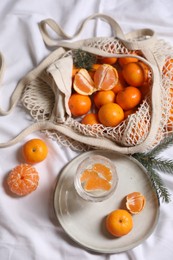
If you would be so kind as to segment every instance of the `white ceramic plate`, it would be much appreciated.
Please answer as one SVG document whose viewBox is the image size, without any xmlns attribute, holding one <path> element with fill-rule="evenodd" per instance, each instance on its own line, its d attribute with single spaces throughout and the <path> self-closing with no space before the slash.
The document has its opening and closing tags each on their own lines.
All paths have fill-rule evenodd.
<svg viewBox="0 0 173 260">
<path fill-rule="evenodd" d="M 153 188 L 147 173 L 143 167 L 133 158 L 113 152 L 96 150 L 98 151 L 90 151 L 82 154 L 71 161 L 63 170 L 60 175 L 55 189 L 54 198 L 54 206 L 56 215 L 65 232 L 75 241 L 86 248 L 101 253 L 119 253 L 134 248 L 150 236 L 154 229 L 157 223 L 159 215 L 159 201 L 155 189 Z M 87 157 L 94 154 L 99 154 L 107 157 L 115 163 L 117 169 L 119 180 L 118 186 L 116 191 L 111 198 L 103 202 L 97 202 L 95 203 L 82 200 L 76 193 L 73 182 L 75 172 L 79 163 Z M 128 193 L 135 192 L 133 191 L 138 191 L 146 196 L 146 205 L 143 211 L 139 214 L 133 216 L 134 226 L 130 233 L 120 238 L 116 238 L 108 234 L 105 228 L 105 218 L 110 212 L 123 206 L 123 200 Z"/>
</svg>

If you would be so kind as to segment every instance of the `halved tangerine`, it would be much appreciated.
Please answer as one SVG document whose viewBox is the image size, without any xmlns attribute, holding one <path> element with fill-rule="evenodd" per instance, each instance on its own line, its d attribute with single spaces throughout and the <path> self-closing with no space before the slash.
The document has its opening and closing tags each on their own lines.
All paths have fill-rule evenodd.
<svg viewBox="0 0 173 260">
<path fill-rule="evenodd" d="M 9 174 L 7 179 L 7 183 L 9 187 L 10 190 L 14 193 L 20 196 L 23 196 L 28 194 L 32 192 L 37 188 L 39 181 L 39 176 L 37 170 L 32 166 L 28 164 L 21 164 L 12 169 L 12 170 Z"/>
<path fill-rule="evenodd" d="M 129 194 L 126 197 L 126 206 L 130 213 L 133 214 L 137 214 L 141 212 L 144 208 L 145 207 L 146 199 L 144 195 L 142 193 L 138 192 L 133 192 Z"/>
<path fill-rule="evenodd" d="M 95 87 L 99 90 L 109 90 L 111 89 L 117 84 L 118 80 L 118 73 L 116 69 L 112 66 L 108 64 L 104 64 L 99 66 L 94 75 L 94 79 Z"/>
<path fill-rule="evenodd" d="M 73 87 L 76 92 L 83 95 L 91 95 L 95 90 L 96 92 L 96 88 L 94 87 L 94 83 L 90 75 L 86 69 L 81 69 L 75 74 L 74 78 Z"/>
</svg>

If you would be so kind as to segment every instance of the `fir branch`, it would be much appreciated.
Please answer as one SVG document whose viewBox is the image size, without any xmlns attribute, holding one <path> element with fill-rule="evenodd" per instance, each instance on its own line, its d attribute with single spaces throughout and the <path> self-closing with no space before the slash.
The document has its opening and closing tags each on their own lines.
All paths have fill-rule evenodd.
<svg viewBox="0 0 173 260">
<path fill-rule="evenodd" d="M 159 171 L 164 172 L 162 173 L 173 174 L 173 160 L 163 159 L 162 160 L 159 156 L 158 158 L 151 158 L 151 163 L 152 167 Z"/>
<path fill-rule="evenodd" d="M 171 196 L 164 184 L 160 176 L 159 175 L 153 168 L 149 167 L 147 168 L 149 169 L 147 169 L 150 176 L 150 178 L 153 184 L 153 187 L 156 189 L 159 199 L 162 198 L 162 202 L 169 203 L 171 200 L 170 196 Z"/>
<path fill-rule="evenodd" d="M 138 153 L 131 155 L 140 162 L 146 169 L 149 175 L 149 176 L 154 188 L 156 189 L 159 199 L 162 198 L 162 201 L 166 203 L 169 203 L 171 200 L 170 196 L 171 196 L 164 184 L 162 180 L 157 171 L 158 170 L 160 170 L 167 173 L 168 171 L 170 174 L 170 169 L 173 165 L 172 164 L 173 162 L 168 160 L 161 160 L 160 158 L 156 159 L 152 157 L 149 156 L 148 153 Z"/>
<path fill-rule="evenodd" d="M 88 70 L 91 70 L 92 69 L 92 65 L 97 61 L 96 55 L 95 55 L 91 53 L 86 52 L 80 49 L 76 49 L 78 50 L 73 50 L 72 54 L 73 58 L 73 62 L 76 68 L 84 68 Z"/>
</svg>

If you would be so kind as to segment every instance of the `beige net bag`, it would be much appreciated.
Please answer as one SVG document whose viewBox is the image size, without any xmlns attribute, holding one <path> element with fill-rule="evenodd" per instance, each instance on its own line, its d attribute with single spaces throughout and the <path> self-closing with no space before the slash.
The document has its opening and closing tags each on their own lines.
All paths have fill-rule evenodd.
<svg viewBox="0 0 173 260">
<path fill-rule="evenodd" d="M 127 154 L 132 154 L 138 152 L 145 152 L 151 149 L 155 146 L 167 135 L 173 131 L 173 104 L 172 100 L 173 92 L 173 48 L 168 44 L 162 40 L 157 40 L 154 32 L 149 29 L 138 30 L 124 35 L 120 27 L 115 20 L 108 16 L 101 14 L 94 14 L 86 19 L 79 29 L 75 36 L 79 34 L 86 23 L 91 19 L 100 18 L 109 23 L 115 35 L 110 38 L 100 37 L 73 42 L 65 41 L 57 42 L 51 37 L 50 28 L 59 35 L 63 36 L 66 39 L 75 38 L 66 35 L 58 25 L 53 20 L 49 19 L 45 20 L 40 23 L 40 29 L 45 43 L 49 46 L 60 46 L 54 51 L 35 69 L 26 75 L 19 83 L 12 96 L 11 103 L 11 107 L 8 112 L 0 110 L 2 115 L 10 113 L 19 100 L 29 111 L 35 122 L 12 140 L 6 143 L 1 143 L 0 148 L 14 144 L 32 132 L 40 130 L 45 132 L 47 136 L 56 140 L 60 143 L 73 149 L 83 151 L 94 148 L 101 149 L 108 149 Z M 101 124 L 89 125 L 81 124 L 77 119 L 72 117 L 68 105 L 68 101 L 72 91 L 73 50 L 80 49 L 93 54 L 105 57 L 134 57 L 133 51 L 140 51 L 141 55 L 136 57 L 149 67 L 149 72 L 150 92 L 142 102 L 136 112 L 128 117 L 116 127 L 106 127 Z"/>
</svg>

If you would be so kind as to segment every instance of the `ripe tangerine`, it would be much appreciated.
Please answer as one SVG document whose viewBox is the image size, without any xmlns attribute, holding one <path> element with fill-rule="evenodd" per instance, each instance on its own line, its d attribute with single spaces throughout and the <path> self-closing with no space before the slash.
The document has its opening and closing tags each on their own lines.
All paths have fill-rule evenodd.
<svg viewBox="0 0 173 260">
<path fill-rule="evenodd" d="M 116 98 L 116 103 L 121 106 L 123 110 L 128 110 L 132 109 L 137 106 L 140 102 L 142 97 L 142 95 L 139 89 L 135 87 L 131 86 L 127 87 L 125 89 L 118 92 Z"/>
<path fill-rule="evenodd" d="M 75 93 L 70 96 L 68 104 L 69 106 L 70 112 L 71 110 L 72 115 L 76 117 L 81 116 L 88 113 L 91 108 L 91 100 L 89 96 L 78 94 L 79 93 Z"/>
<path fill-rule="evenodd" d="M 115 93 L 111 90 L 100 90 L 102 91 L 97 91 L 94 95 L 93 99 L 94 103 L 95 104 L 97 108 L 99 108 L 103 105 L 109 103 L 113 103 L 115 100 Z"/>
<path fill-rule="evenodd" d="M 81 123 L 86 125 L 90 124 L 89 125 L 99 124 L 100 123 L 98 117 L 99 116 L 95 113 L 90 113 L 86 115 L 82 118 Z"/>
<path fill-rule="evenodd" d="M 39 177 L 38 173 L 34 167 L 30 165 L 26 164 L 23 164 L 16 166 L 9 174 L 7 179 L 7 183 L 9 187 L 10 190 L 14 193 L 20 196 L 23 196 L 28 194 L 34 191 L 38 186 L 39 181 Z"/>
<path fill-rule="evenodd" d="M 116 57 L 102 57 L 98 60 L 103 64 L 108 64 L 112 65 L 116 63 L 117 59 Z"/>
<path fill-rule="evenodd" d="M 122 72 L 124 77 L 124 78 L 128 84 L 133 86 L 138 87 L 142 85 L 145 81 L 145 73 L 143 68 L 140 64 L 139 62 L 132 62 L 123 66 Z"/>
<path fill-rule="evenodd" d="M 104 126 L 108 126 L 113 127 L 117 126 L 124 118 L 124 112 L 123 110 L 118 104 L 114 103 L 110 103 L 103 105 L 99 110 L 98 114 L 99 120 Z"/>
<path fill-rule="evenodd" d="M 38 163 L 42 161 L 47 157 L 48 153 L 48 148 L 46 144 L 43 140 L 35 138 L 28 141 L 23 145 L 22 150 L 23 155 L 26 163 L 33 164 Z"/>
<path fill-rule="evenodd" d="M 138 59 L 134 57 L 121 57 L 123 58 L 118 58 L 118 62 L 120 65 L 122 67 L 127 64 L 133 62 L 138 62 Z"/>
<path fill-rule="evenodd" d="M 132 230 L 133 226 L 133 221 L 132 216 L 127 210 L 121 209 L 117 209 L 108 214 L 108 215 L 106 218 L 106 228 L 108 232 L 114 236 L 119 237 L 123 236 L 127 234 Z"/>
</svg>

